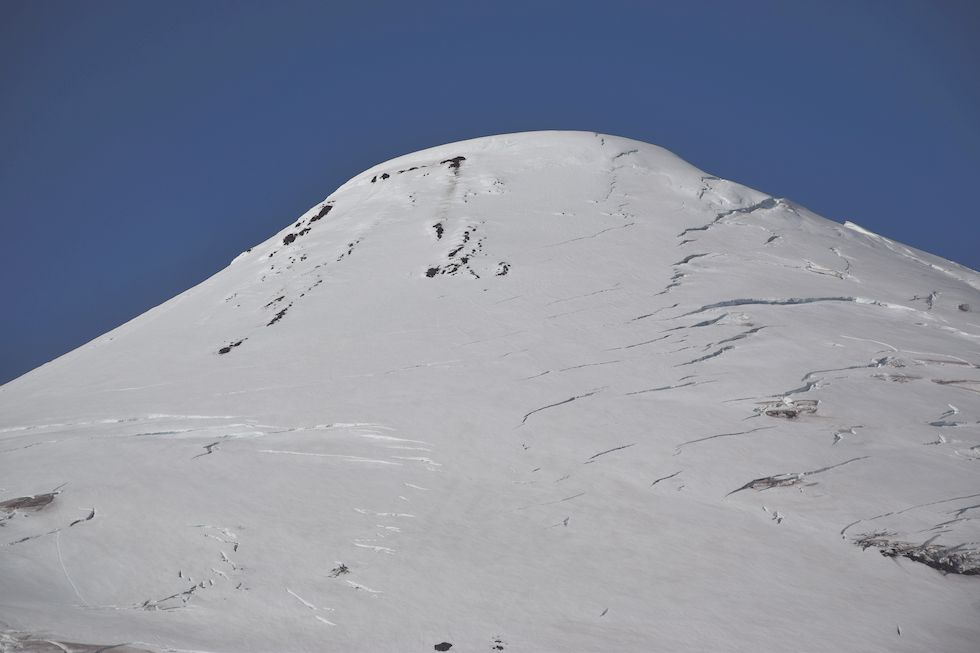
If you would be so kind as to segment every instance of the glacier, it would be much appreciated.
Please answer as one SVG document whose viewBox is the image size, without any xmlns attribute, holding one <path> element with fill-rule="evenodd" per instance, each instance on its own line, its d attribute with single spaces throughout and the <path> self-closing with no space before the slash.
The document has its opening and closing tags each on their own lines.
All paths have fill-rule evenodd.
<svg viewBox="0 0 980 653">
<path fill-rule="evenodd" d="M 213 277 L 135 319 L 0 388 L 0 650 L 5 651 L 491 651 L 975 651 L 980 638 L 980 275 L 970 269 L 697 169 L 661 147 L 600 133 L 556 131 L 500 135 L 445 145 L 396 158 L 361 173 Z"/>
</svg>

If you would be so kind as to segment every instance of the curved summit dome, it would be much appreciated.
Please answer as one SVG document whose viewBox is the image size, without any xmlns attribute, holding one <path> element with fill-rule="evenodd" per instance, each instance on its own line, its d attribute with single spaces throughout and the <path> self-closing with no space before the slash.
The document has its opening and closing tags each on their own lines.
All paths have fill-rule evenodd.
<svg viewBox="0 0 980 653">
<path fill-rule="evenodd" d="M 968 269 L 699 170 L 661 148 L 632 140 L 583 132 L 536 132 L 475 139 L 408 154 L 365 171 L 206 281 L 102 337 L 0 388 L 0 650 L 129 644 L 117 650 L 186 651 L 583 651 L 775 650 L 974 651 L 977 640 L 980 420 L 980 276 Z"/>
</svg>

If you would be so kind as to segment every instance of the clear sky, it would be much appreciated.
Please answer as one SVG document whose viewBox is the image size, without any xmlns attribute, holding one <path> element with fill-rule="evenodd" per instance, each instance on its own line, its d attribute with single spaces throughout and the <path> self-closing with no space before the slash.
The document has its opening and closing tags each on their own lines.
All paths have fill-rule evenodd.
<svg viewBox="0 0 980 653">
<path fill-rule="evenodd" d="M 450 141 L 505 132 L 544 129 L 582 129 L 621 135 L 665 146 L 702 169 L 801 204 L 831 219 L 851 221 L 908 244 L 980 269 L 980 218 L 973 198 L 980 183 L 980 3 L 972 1 L 601 1 L 388 2 L 116 1 L 0 0 L 0 282 L 4 304 L 0 326 L 0 383 L 9 380 L 105 332 L 210 276 L 243 250 L 266 239 L 357 172 L 391 157 Z"/>
</svg>

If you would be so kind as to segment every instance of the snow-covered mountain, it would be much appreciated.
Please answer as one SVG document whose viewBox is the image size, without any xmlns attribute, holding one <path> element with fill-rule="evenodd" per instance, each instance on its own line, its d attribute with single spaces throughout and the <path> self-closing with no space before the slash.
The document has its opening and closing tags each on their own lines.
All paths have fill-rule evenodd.
<svg viewBox="0 0 980 653">
<path fill-rule="evenodd" d="M 108 334 L 0 388 L 0 651 L 117 651 L 585 651 L 977 651 L 980 633 L 980 274 L 848 224 L 833 223 L 789 202 L 704 173 L 659 147 L 621 138 L 578 132 L 537 132 L 476 139 L 409 154 L 359 174 L 271 239 L 242 254 L 221 273 Z"/>
</svg>

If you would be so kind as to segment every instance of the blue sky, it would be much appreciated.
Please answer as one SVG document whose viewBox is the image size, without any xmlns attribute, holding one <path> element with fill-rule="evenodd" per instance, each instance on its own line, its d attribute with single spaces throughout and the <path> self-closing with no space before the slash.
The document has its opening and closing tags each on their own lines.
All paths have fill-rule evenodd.
<svg viewBox="0 0 980 653">
<path fill-rule="evenodd" d="M 541 129 L 594 130 L 656 143 L 714 174 L 796 201 L 833 220 L 847 219 L 906 243 L 980 269 L 980 217 L 971 198 L 980 175 L 980 3 L 966 1 L 674 2 L 544 2 L 341 2 L 159 1 L 36 2 L 0 0 L 0 281 L 5 307 L 0 325 L 0 383 L 9 380 L 103 333 L 212 275 L 244 249 L 268 237 L 354 174 L 388 158 L 441 143 L 496 133 Z"/>
</svg>

